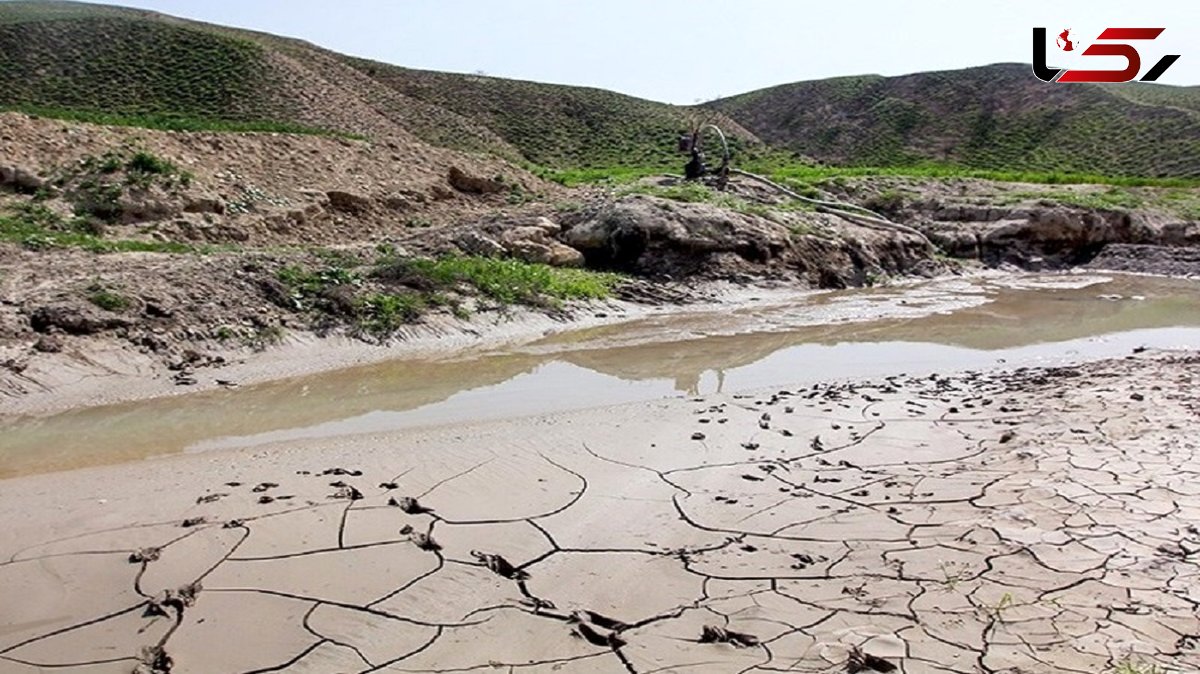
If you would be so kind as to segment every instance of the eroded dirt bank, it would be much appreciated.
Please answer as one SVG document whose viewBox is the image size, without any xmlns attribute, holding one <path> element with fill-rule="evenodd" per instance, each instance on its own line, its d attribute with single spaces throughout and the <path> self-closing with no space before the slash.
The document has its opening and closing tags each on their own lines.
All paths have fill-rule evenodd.
<svg viewBox="0 0 1200 674">
<path fill-rule="evenodd" d="M 1195 397 L 1200 354 L 1138 353 L 1127 358 L 1069 367 L 957 373 L 676 400 L 427 432 L 306 442 L 4 481 L 0 515 L 10 526 L 0 548 L 0 587 L 23 600 L 0 604 L 0 670 L 17 673 L 64 667 L 96 672 L 239 672 L 294 668 L 314 671 L 745 672 L 793 671 L 1054 672 L 1194 671 L 1200 665 L 1197 575 Z"/>
<path fill-rule="evenodd" d="M 902 277 L 947 275 L 982 266 L 1031 269 L 1097 268 L 1179 275 L 1198 274 L 1200 192 L 1193 188 L 1170 189 L 1027 185 L 964 179 L 839 178 L 789 185 L 809 196 L 873 209 L 877 218 L 838 214 L 738 175 L 723 192 L 663 177 L 617 186 L 567 189 L 497 160 L 430 150 L 411 143 L 269 134 L 178 133 L 80 124 L 0 112 L 0 402 L 21 405 L 25 397 L 59 393 L 65 384 L 129 375 L 185 387 L 235 380 L 222 371 L 231 361 L 251 361 L 262 375 L 284 359 L 259 353 L 328 337 L 395 346 L 395 356 L 412 355 L 414 335 L 443 335 L 456 343 L 485 342 L 515 313 L 534 325 L 613 313 L 571 301 L 600 295 L 641 307 L 710 301 L 707 283 L 775 284 L 795 289 L 863 287 Z M 509 293 L 512 276 L 545 278 L 553 272 L 585 280 L 554 297 L 544 290 Z M 477 265 L 471 272 L 438 265 L 450 259 Z M 622 273 L 620 280 L 597 281 L 586 273 Z"/>
</svg>

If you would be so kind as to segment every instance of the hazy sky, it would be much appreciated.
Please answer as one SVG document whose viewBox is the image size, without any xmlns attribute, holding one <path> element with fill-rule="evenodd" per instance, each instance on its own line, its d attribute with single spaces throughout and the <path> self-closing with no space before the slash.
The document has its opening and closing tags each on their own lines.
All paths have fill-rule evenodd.
<svg viewBox="0 0 1200 674">
<path fill-rule="evenodd" d="M 1069 27 L 1084 44 L 1106 26 L 1167 27 L 1155 42 L 1138 45 L 1144 57 L 1143 73 L 1164 53 L 1182 54 L 1160 83 L 1200 85 L 1200 4 L 1195 1 L 1102 0 L 1010 1 L 943 0 L 895 1 L 822 0 L 818 2 L 775 0 L 323 0 L 122 0 L 108 3 L 152 9 L 180 16 L 301 38 L 336 51 L 410 67 L 461 72 L 483 71 L 496 76 L 600 87 L 660 101 L 687 103 L 793 81 L 865 73 L 892 75 L 1003 62 L 1030 62 L 1032 26 L 1045 26 L 1053 33 Z M 1103 57 L 1092 57 L 1092 67 L 1108 68 Z"/>
</svg>

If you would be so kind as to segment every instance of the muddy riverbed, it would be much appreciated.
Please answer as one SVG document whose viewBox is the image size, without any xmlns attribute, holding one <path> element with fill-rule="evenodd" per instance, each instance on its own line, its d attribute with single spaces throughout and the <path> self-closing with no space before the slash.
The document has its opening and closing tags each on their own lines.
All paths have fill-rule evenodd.
<svg viewBox="0 0 1200 674">
<path fill-rule="evenodd" d="M 693 396 L 840 379 L 1077 361 L 1126 355 L 1136 348 L 1200 348 L 1200 282 L 1124 275 L 1070 274 L 1065 275 L 992 275 L 851 291 L 805 293 L 782 300 L 774 295 L 724 311 L 686 311 L 557 335 L 520 346 L 443 358 L 390 362 L 239 388 L 75 410 L 45 417 L 9 417 L 0 422 L 0 478 L 174 454 L 517 417 L 678 396 Z"/>
</svg>

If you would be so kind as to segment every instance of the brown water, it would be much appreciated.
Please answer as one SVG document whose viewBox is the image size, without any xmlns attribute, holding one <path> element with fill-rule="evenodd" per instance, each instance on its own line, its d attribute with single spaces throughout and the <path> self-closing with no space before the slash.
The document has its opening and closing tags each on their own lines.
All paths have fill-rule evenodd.
<svg viewBox="0 0 1200 674">
<path fill-rule="evenodd" d="M 1200 349 L 1200 282 L 1124 276 L 1020 276 L 940 281 L 891 288 L 806 294 L 785 302 L 761 302 L 733 311 L 679 313 L 568 333 L 518 347 L 439 360 L 397 361 L 247 387 L 78 410 L 42 418 L 16 418 L 0 422 L 0 477 L 126 461 L 170 453 L 250 446 L 280 440 L 316 438 L 537 414 L 673 396 L 801 384 L 825 379 L 984 368 L 998 364 L 1031 365 L 1123 355 L 1137 346 Z"/>
</svg>

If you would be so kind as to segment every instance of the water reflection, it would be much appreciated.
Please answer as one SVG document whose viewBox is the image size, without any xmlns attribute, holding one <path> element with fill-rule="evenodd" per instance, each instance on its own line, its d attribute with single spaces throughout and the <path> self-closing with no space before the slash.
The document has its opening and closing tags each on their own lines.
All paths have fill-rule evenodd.
<svg viewBox="0 0 1200 674">
<path fill-rule="evenodd" d="M 1143 343 L 1165 347 L 1200 346 L 1200 296 L 1196 282 L 1121 276 L 1090 286 L 1071 276 L 1073 287 L 1041 287 L 1023 276 L 1021 281 L 944 281 L 905 288 L 816 294 L 795 301 L 740 310 L 664 316 L 569 333 L 505 351 L 437 361 L 393 362 L 249 387 L 79 410 L 44 418 L 9 419 L 0 436 L 0 476 L 115 462 L 180 451 L 242 446 L 277 440 L 320 437 L 574 409 L 675 395 L 693 395 L 845 377 L 987 366 L 997 361 L 1036 362 L 1072 355 L 1113 356 Z"/>
</svg>

